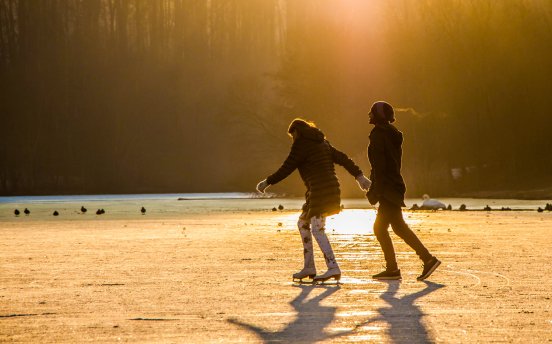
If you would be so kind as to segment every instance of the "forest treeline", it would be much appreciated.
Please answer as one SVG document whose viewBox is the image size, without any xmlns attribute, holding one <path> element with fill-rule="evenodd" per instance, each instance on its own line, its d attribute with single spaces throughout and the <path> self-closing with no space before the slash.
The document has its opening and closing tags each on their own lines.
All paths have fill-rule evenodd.
<svg viewBox="0 0 552 344">
<path fill-rule="evenodd" d="M 436 195 L 464 195 L 485 190 L 520 190 L 547 187 L 552 181 L 552 160 L 548 157 L 551 141 L 552 3 L 541 0 L 494 1 L 426 0 L 329 1 L 307 0 L 40 0 L 0 0 L 0 195 L 45 194 L 252 191 L 256 182 L 275 170 L 288 153 L 290 141 L 286 134 L 287 123 L 298 115 L 315 121 L 336 147 L 346 152 L 368 173 L 366 149 L 370 127 L 366 116 L 372 101 L 386 99 L 397 108 L 397 125 L 405 134 L 403 172 L 412 197 L 425 193 Z M 272 190 L 300 195 L 300 178 L 293 178 Z M 351 178 L 339 171 L 345 195 L 361 196 Z"/>
</svg>

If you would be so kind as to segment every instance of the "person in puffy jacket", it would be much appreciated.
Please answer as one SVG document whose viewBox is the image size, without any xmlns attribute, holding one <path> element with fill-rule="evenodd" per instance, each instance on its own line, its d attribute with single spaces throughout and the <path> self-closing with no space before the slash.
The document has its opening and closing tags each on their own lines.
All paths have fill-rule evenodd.
<svg viewBox="0 0 552 344">
<path fill-rule="evenodd" d="M 288 129 L 288 133 L 293 139 L 290 153 L 278 170 L 257 185 L 257 190 L 262 193 L 268 186 L 276 184 L 284 179 L 297 169 L 306 187 L 305 200 L 299 220 L 298 225 L 304 248 L 304 266 L 302 270 L 293 275 L 293 279 L 301 280 L 307 277 L 313 278 L 313 282 L 331 279 L 340 280 L 341 272 L 330 244 L 325 232 L 325 217 L 341 212 L 340 185 L 335 172 L 334 163 L 343 166 L 351 175 L 355 177 L 361 189 L 366 190 L 370 187 L 370 181 L 365 177 L 360 169 L 347 155 L 333 147 L 326 139 L 324 133 L 316 127 L 314 123 L 298 118 L 292 121 Z M 314 260 L 312 237 L 313 235 L 324 255 L 328 270 L 324 274 L 317 276 Z"/>
<path fill-rule="evenodd" d="M 372 168 L 370 176 L 372 183 L 366 197 L 372 205 L 379 203 L 376 219 L 374 223 L 374 233 L 382 248 L 386 262 L 386 270 L 371 277 L 375 279 L 391 280 L 401 278 L 400 270 L 397 265 L 394 248 L 388 230 L 390 224 L 395 233 L 407 243 L 416 253 L 423 262 L 423 273 L 416 279 L 423 280 L 430 276 L 441 263 L 438 259 L 431 254 L 405 222 L 402 215 L 401 207 L 405 207 L 404 196 L 406 189 L 401 173 L 401 167 L 403 134 L 392 124 L 395 120 L 393 107 L 386 102 L 378 101 L 373 104 L 369 114 L 370 122 L 374 127 L 370 134 L 370 142 L 368 148 L 368 158 Z"/>
</svg>

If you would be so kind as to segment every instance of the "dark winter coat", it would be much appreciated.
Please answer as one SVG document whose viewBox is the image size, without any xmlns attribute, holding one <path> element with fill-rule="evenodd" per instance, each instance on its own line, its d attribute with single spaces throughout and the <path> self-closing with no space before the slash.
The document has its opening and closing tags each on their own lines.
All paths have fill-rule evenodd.
<svg viewBox="0 0 552 344">
<path fill-rule="evenodd" d="M 368 148 L 368 158 L 372 168 L 370 177 L 372 184 L 367 194 L 367 196 L 371 204 L 375 204 L 382 199 L 384 199 L 398 206 L 405 206 L 404 201 L 404 196 L 406 189 L 405 184 L 401 175 L 401 169 L 402 149 L 403 135 L 397 128 L 387 122 L 386 124 L 377 124 L 370 133 L 370 142 Z"/>
<path fill-rule="evenodd" d="M 334 168 L 334 163 L 341 165 L 354 177 L 362 174 L 360 168 L 345 154 L 334 148 L 325 138 L 323 133 L 318 128 L 298 128 L 299 136 L 292 144 L 290 153 L 280 168 L 266 179 L 269 184 L 275 184 L 284 179 L 297 168 L 307 189 L 305 196 L 306 202 L 303 208 L 305 218 L 309 219 L 314 216 L 327 216 L 339 213 L 340 209 L 340 186 Z"/>
</svg>

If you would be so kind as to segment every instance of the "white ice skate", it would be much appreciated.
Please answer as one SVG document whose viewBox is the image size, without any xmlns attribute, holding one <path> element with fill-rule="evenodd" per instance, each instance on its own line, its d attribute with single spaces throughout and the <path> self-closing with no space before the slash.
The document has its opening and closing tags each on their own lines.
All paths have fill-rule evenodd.
<svg viewBox="0 0 552 344">
<path fill-rule="evenodd" d="M 318 276 L 313 277 L 313 283 L 322 283 L 332 278 L 334 278 L 338 283 L 341 277 L 341 272 L 339 267 L 334 267 L 336 268 L 331 268 L 323 274 Z"/>
<path fill-rule="evenodd" d="M 316 269 L 314 268 L 303 268 L 302 270 L 294 274 L 293 275 L 293 281 L 296 282 L 302 283 L 304 278 L 308 278 L 313 279 L 316 275 Z"/>
</svg>

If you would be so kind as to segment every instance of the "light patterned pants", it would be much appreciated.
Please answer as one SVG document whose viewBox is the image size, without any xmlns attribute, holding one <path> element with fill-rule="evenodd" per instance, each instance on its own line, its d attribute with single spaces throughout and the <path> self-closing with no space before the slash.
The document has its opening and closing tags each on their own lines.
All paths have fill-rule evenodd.
<svg viewBox="0 0 552 344">
<path fill-rule="evenodd" d="M 324 255 L 325 261 L 328 269 L 334 268 L 338 268 L 338 265 L 336 261 L 335 256 L 325 231 L 325 222 L 326 218 L 323 216 L 313 217 L 308 220 L 301 215 L 297 223 L 304 247 L 304 268 L 315 268 L 312 238 L 314 236 L 320 248 Z"/>
</svg>

